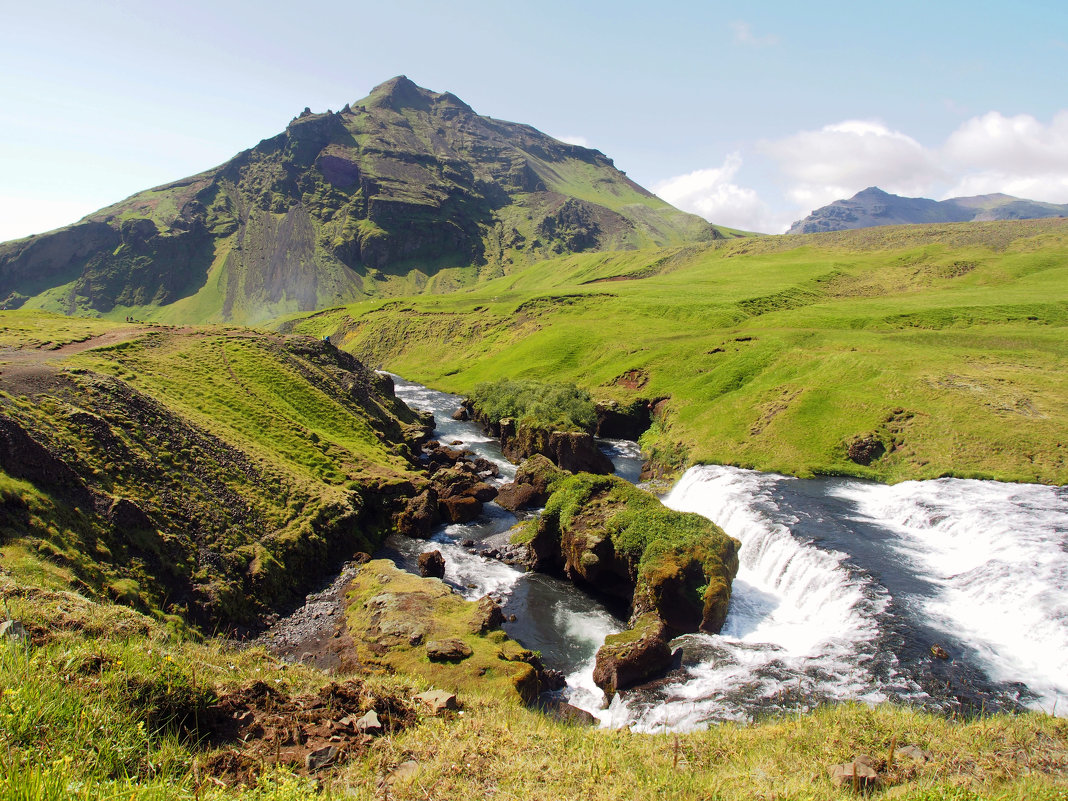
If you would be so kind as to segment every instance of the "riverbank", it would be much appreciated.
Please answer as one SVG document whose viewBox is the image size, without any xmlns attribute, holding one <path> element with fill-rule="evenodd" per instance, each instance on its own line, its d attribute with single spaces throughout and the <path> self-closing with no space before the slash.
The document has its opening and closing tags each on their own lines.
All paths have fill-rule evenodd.
<svg viewBox="0 0 1068 801">
<path fill-rule="evenodd" d="M 873 796 L 917 801 L 1001 798 L 1005 801 L 1060 801 L 1068 781 L 1068 721 L 1041 715 L 988 715 L 967 722 L 899 707 L 842 705 L 745 724 L 726 724 L 693 733 L 645 735 L 572 726 L 477 691 L 459 696 L 456 709 L 436 715 L 417 698 L 428 686 L 409 677 L 327 676 L 311 668 L 282 664 L 259 649 L 234 651 L 218 641 L 202 645 L 174 640 L 155 622 L 123 607 L 88 602 L 71 594 L 37 590 L 0 576 L 0 599 L 26 624 L 29 642 L 0 644 L 0 796 L 42 799 L 201 799 L 388 798 L 640 799 L 773 798 L 841 799 L 848 791 L 835 786 L 829 770 L 858 756 L 869 757 L 880 782 Z M 383 730 L 360 735 L 351 724 L 374 708 Z M 306 758 L 321 747 L 334 755 L 322 765 Z M 304 731 L 302 743 L 279 741 L 279 732 Z"/>
</svg>

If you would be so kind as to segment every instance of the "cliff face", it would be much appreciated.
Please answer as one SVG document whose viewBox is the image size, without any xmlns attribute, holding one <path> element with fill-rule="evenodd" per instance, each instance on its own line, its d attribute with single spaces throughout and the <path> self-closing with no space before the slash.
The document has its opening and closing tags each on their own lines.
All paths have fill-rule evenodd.
<svg viewBox="0 0 1068 801">
<path fill-rule="evenodd" d="M 694 216 L 676 210 L 628 179 L 601 152 L 560 142 L 528 126 L 481 117 L 452 94 L 430 92 L 399 76 L 375 88 L 368 97 L 337 112 L 314 114 L 307 109 L 279 133 L 212 170 L 141 193 L 57 231 L 0 245 L 0 303 L 4 308 L 39 307 L 66 313 L 95 313 L 120 318 L 128 314 L 176 322 L 251 321 L 366 297 L 431 290 L 448 291 L 547 256 L 581 251 L 663 245 L 716 236 L 715 229 Z"/>
</svg>

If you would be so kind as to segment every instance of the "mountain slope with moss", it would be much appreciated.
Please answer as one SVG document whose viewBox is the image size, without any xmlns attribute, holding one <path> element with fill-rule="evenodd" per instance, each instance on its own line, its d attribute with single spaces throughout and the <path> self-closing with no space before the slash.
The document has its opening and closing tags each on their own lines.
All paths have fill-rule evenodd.
<svg viewBox="0 0 1068 801">
<path fill-rule="evenodd" d="M 138 608 L 212 630 L 252 624 L 301 597 L 320 577 L 357 551 L 374 551 L 391 527 L 392 502 L 412 493 L 417 476 L 410 447 L 423 433 L 424 422 L 393 396 L 392 383 L 328 344 L 305 337 L 284 337 L 242 329 L 133 326 L 20 311 L 0 314 L 0 556 L 10 570 L 23 563 L 94 596 L 118 599 Z"/>
<path fill-rule="evenodd" d="M 656 246 L 735 235 L 676 209 L 631 181 L 598 151 L 563 143 L 528 126 L 480 116 L 453 94 L 431 92 L 400 76 L 377 86 L 368 97 L 335 112 L 299 114 L 285 130 L 213 169 L 136 195 L 56 231 L 0 245 L 0 302 L 3 308 L 41 308 L 57 312 L 180 323 L 223 322 L 255 323 L 283 314 L 369 297 L 456 289 L 562 253 Z"/>
<path fill-rule="evenodd" d="M 647 453 L 668 468 L 695 462 L 732 464 L 800 475 L 843 474 L 893 481 L 950 475 L 1062 484 L 1068 479 L 1068 221 L 1052 219 L 877 228 L 812 235 L 753 238 L 659 250 L 575 255 L 547 261 L 458 294 L 356 304 L 288 320 L 283 329 L 334 336 L 339 345 L 370 363 L 444 390 L 467 394 L 481 382 L 502 378 L 574 382 L 598 399 L 654 402 L 655 424 L 642 440 Z"/>
</svg>

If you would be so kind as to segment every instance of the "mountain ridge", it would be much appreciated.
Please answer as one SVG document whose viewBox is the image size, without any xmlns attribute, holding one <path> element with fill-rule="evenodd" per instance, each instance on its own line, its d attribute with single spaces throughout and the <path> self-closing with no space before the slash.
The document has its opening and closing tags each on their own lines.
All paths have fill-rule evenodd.
<svg viewBox="0 0 1068 801">
<path fill-rule="evenodd" d="M 805 218 L 794 223 L 786 233 L 791 234 L 816 233 L 890 225 L 1006 220 L 1011 219 L 1037 219 L 1068 215 L 1068 204 L 1061 205 L 1023 199 L 1001 193 L 952 198 L 941 201 L 895 195 L 873 186 L 862 190 L 849 199 L 840 199 L 815 210 Z"/>
<path fill-rule="evenodd" d="M 276 316 L 369 297 L 455 289 L 545 258 L 570 252 L 653 247 L 724 236 L 714 225 L 674 208 L 626 177 L 599 151 L 557 141 L 530 126 L 480 116 L 454 94 L 432 92 L 399 75 L 375 87 L 368 96 L 337 111 L 315 113 L 306 108 L 282 131 L 214 168 L 136 194 L 58 230 L 0 245 L 0 306 L 176 322 L 258 322 Z"/>
</svg>

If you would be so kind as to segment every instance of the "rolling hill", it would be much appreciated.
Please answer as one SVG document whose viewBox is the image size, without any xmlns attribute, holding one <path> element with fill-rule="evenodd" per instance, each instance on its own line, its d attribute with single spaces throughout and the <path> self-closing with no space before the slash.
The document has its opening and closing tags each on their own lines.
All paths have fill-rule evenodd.
<svg viewBox="0 0 1068 801">
<path fill-rule="evenodd" d="M 731 464 L 793 474 L 848 474 L 889 481 L 950 475 L 1061 484 L 1068 482 L 1068 459 L 1062 444 L 1067 423 L 1068 220 L 1051 219 L 895 227 L 722 241 L 663 250 L 565 256 L 457 294 L 360 303 L 293 319 L 284 326 L 307 334 L 327 335 L 368 363 L 459 394 L 498 377 L 575 382 L 601 398 L 655 401 L 656 425 L 642 439 L 644 453 L 667 467 L 699 462 Z"/>
</svg>

